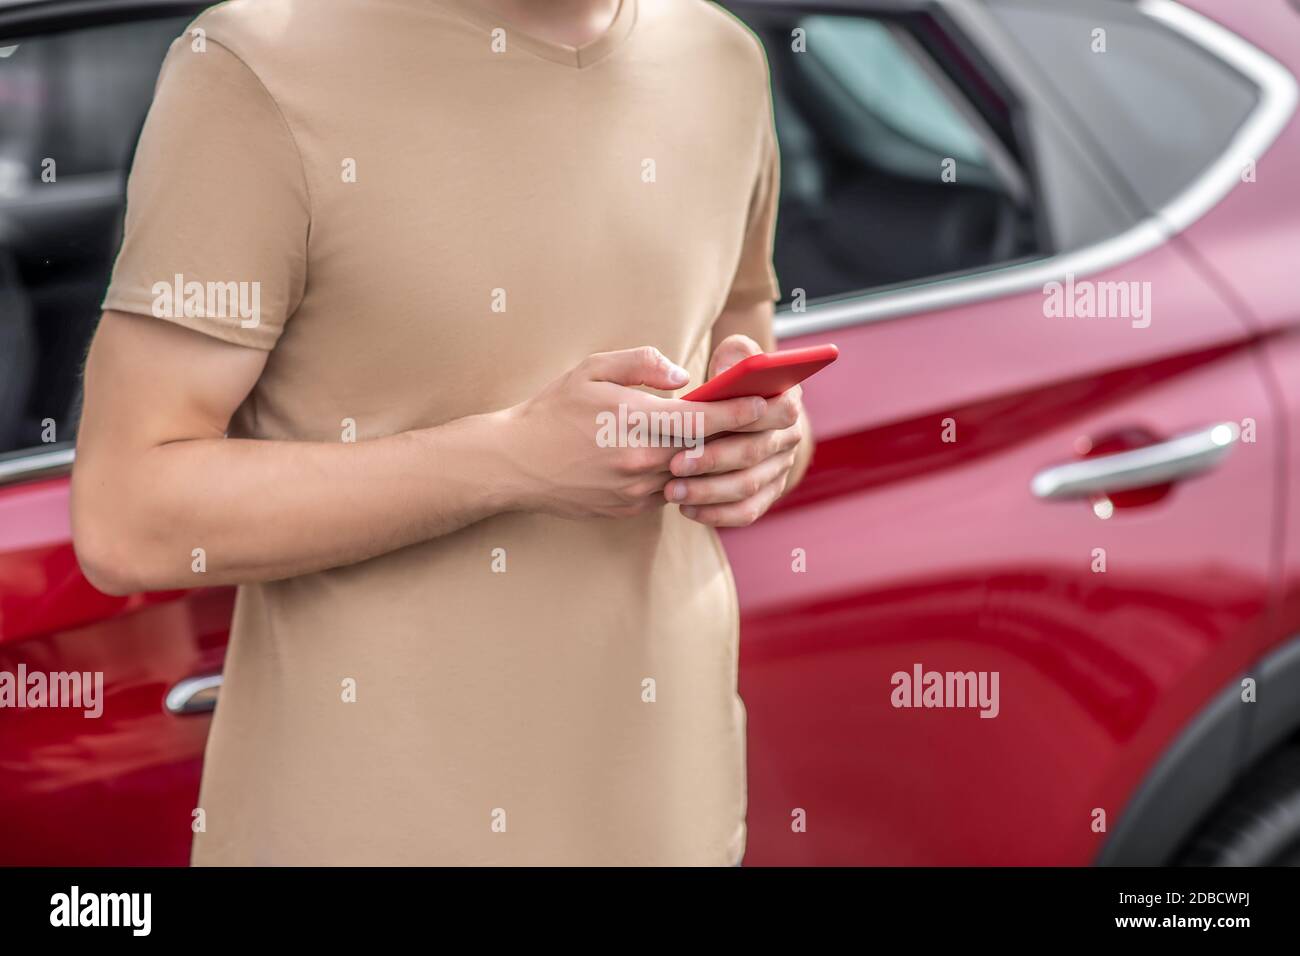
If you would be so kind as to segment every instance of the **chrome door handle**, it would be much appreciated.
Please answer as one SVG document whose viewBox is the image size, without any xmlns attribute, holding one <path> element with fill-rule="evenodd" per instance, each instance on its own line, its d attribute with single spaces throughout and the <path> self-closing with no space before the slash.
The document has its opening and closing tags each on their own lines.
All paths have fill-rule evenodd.
<svg viewBox="0 0 1300 956">
<path fill-rule="evenodd" d="M 1155 486 L 1192 476 L 1210 469 L 1226 456 L 1240 436 L 1240 427 L 1232 422 L 1222 422 L 1154 445 L 1047 468 L 1035 475 L 1030 485 L 1034 496 L 1049 500 L 1067 500 Z"/>
<path fill-rule="evenodd" d="M 223 679 L 221 673 L 184 679 L 173 686 L 166 695 L 165 707 L 168 712 L 178 715 L 188 715 L 211 712 L 215 709 L 218 695 Z"/>
</svg>

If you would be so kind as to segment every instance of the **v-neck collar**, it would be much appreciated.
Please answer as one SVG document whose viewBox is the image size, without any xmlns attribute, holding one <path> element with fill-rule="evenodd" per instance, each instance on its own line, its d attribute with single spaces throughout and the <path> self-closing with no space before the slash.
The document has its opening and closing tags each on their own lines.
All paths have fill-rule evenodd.
<svg viewBox="0 0 1300 956">
<path fill-rule="evenodd" d="M 603 33 L 582 46 L 574 47 L 538 37 L 523 30 L 506 17 L 488 10 L 475 0 L 449 0 L 451 6 L 467 19 L 488 29 L 503 28 L 506 32 L 507 50 L 512 45 L 521 47 L 538 56 L 559 64 L 579 69 L 591 66 L 615 50 L 630 35 L 637 18 L 637 0 L 621 0 L 611 23 Z"/>
</svg>

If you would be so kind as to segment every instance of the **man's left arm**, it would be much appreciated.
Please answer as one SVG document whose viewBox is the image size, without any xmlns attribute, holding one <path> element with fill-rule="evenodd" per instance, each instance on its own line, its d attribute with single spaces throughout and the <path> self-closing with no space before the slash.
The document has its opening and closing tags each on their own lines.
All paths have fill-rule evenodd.
<svg viewBox="0 0 1300 956">
<path fill-rule="evenodd" d="M 677 453 L 669 465 L 674 476 L 663 489 L 668 501 L 680 504 L 684 516 L 712 526 L 742 526 L 752 523 L 801 480 L 811 460 L 814 445 L 798 385 L 769 402 L 761 419 L 741 431 L 709 440 L 698 454 Z M 750 355 L 775 350 L 774 303 L 781 296 L 773 259 L 780 190 L 780 158 L 773 111 L 769 73 L 765 58 L 762 64 L 763 106 L 754 175 L 743 222 L 743 233 L 737 265 L 723 307 L 712 328 L 712 352 L 707 375 L 711 378 Z"/>
<path fill-rule="evenodd" d="M 666 500 L 680 504 L 685 517 L 716 527 L 744 526 L 753 523 L 803 478 L 812 457 L 813 441 L 799 385 L 769 401 L 761 419 L 742 430 L 707 442 L 696 457 L 682 452 L 673 457 L 669 467 L 676 477 L 665 486 Z M 708 375 L 710 379 L 748 356 L 776 349 L 771 300 L 725 308 L 713 326 L 712 353 Z"/>
<path fill-rule="evenodd" d="M 710 368 L 710 377 L 751 354 L 776 351 L 777 343 L 774 328 L 774 305 L 770 300 L 752 305 L 725 310 L 715 323 L 712 337 L 713 347 L 713 362 L 720 366 L 715 370 Z M 791 408 L 786 411 L 795 413 L 801 439 L 796 448 L 796 460 L 786 483 L 785 492 L 790 491 L 801 481 L 811 461 L 815 445 L 806 411 L 803 407 L 801 387 L 795 386 L 782 398 L 788 398 Z M 738 336 L 750 339 L 753 345 L 746 346 L 734 339 Z"/>
</svg>

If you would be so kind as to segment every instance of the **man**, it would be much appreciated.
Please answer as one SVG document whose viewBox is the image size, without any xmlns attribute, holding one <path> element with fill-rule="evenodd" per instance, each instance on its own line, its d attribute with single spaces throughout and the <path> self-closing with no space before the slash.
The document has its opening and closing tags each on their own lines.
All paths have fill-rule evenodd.
<svg viewBox="0 0 1300 956">
<path fill-rule="evenodd" d="M 714 528 L 751 523 L 800 478 L 811 450 L 798 394 L 698 405 L 666 396 L 772 344 L 772 303 L 779 295 L 770 259 L 779 175 L 766 61 L 755 38 L 726 13 L 702 0 L 238 0 L 207 10 L 169 50 L 129 183 L 125 238 L 90 356 L 72 508 L 77 552 L 89 579 L 107 593 L 239 583 L 222 695 L 208 743 L 192 859 L 197 864 L 737 864 L 745 847 L 744 711 L 736 692 L 738 614 L 731 575 Z M 596 438 L 598 415 L 623 411 L 703 413 L 706 447 L 605 447 Z"/>
</svg>

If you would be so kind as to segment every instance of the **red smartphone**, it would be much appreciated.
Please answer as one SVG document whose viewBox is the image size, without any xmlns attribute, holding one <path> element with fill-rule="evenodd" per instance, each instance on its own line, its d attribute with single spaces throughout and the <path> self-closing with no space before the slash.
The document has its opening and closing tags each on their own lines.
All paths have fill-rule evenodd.
<svg viewBox="0 0 1300 956">
<path fill-rule="evenodd" d="M 747 357 L 681 398 L 688 401 L 707 402 L 747 396 L 776 397 L 835 361 L 838 356 L 838 347 L 832 344 L 760 354 Z"/>
</svg>

